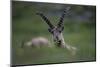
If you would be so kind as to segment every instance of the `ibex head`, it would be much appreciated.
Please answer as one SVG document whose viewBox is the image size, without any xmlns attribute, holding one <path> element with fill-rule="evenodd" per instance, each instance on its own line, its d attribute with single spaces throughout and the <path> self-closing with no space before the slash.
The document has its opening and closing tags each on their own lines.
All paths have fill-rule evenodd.
<svg viewBox="0 0 100 67">
<path fill-rule="evenodd" d="M 44 18 L 44 21 L 48 24 L 49 28 L 48 30 L 53 36 L 54 41 L 57 43 L 59 43 L 62 39 L 62 35 L 61 34 L 64 29 L 64 25 L 63 21 L 66 13 L 69 9 L 71 7 L 68 7 L 67 10 L 64 10 L 57 25 L 55 25 L 55 26 L 51 24 L 50 19 L 49 21 L 47 17 L 42 14 L 44 13 L 38 13 L 36 14 L 42 17 L 43 20 Z"/>
</svg>

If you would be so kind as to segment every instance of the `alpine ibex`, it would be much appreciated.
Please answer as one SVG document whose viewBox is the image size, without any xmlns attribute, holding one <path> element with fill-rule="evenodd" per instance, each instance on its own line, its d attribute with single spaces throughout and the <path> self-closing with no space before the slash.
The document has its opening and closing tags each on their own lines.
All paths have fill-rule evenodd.
<svg viewBox="0 0 100 67">
<path fill-rule="evenodd" d="M 49 19 L 45 16 L 44 15 L 43 13 L 35 13 L 40 16 L 41 16 L 44 21 L 48 24 L 49 28 L 48 30 L 52 35 L 54 43 L 59 47 L 63 48 L 67 48 L 68 50 L 72 52 L 72 54 L 75 54 L 76 50 L 76 48 L 72 46 L 65 43 L 64 38 L 62 34 L 62 32 L 64 29 L 64 22 L 63 22 L 65 15 L 70 8 L 69 6 L 66 10 L 64 10 L 57 25 L 54 26 L 50 21 L 51 20 L 47 20 Z"/>
</svg>

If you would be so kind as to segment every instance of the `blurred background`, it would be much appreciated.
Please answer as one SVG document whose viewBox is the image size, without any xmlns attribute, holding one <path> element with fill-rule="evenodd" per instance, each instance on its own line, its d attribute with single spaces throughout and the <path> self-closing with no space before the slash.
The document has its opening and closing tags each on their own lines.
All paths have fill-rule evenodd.
<svg viewBox="0 0 100 67">
<path fill-rule="evenodd" d="M 38 64 L 55 63 L 71 62 L 88 61 L 95 61 L 96 59 L 96 7 L 94 6 L 73 5 L 61 4 L 48 3 L 32 2 L 26 2 L 16 1 L 12 1 L 12 38 L 11 53 L 12 51 L 12 64 L 16 65 L 27 64 Z M 21 47 L 23 41 L 27 41 L 33 38 L 34 37 L 40 36 L 48 38 L 51 43 L 52 41 L 51 34 L 49 33 L 47 29 L 48 29 L 48 25 L 41 19 L 41 17 L 36 15 L 36 12 L 40 12 L 44 13 L 44 15 L 48 17 L 48 18 L 52 23 L 53 24 L 57 24 L 58 20 L 59 22 L 59 17 L 60 17 L 64 9 L 68 7 L 72 7 L 71 8 L 66 15 L 64 21 L 64 29 L 63 33 L 64 37 L 66 43 L 76 47 L 77 48 L 77 52 L 74 56 L 69 53 L 66 49 L 62 49 L 54 47 L 53 48 L 43 47 L 39 49 L 38 48 L 34 48 L 30 47 L 22 48 Z"/>
</svg>

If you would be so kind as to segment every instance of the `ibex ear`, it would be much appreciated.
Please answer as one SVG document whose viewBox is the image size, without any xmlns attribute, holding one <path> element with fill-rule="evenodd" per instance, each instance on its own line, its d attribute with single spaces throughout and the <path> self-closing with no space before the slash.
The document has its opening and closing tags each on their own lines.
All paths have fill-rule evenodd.
<svg viewBox="0 0 100 67">
<path fill-rule="evenodd" d="M 48 31 L 51 33 L 53 33 L 51 29 L 49 27 Z"/>
<path fill-rule="evenodd" d="M 49 27 L 48 31 L 51 32 L 51 29 Z"/>
</svg>

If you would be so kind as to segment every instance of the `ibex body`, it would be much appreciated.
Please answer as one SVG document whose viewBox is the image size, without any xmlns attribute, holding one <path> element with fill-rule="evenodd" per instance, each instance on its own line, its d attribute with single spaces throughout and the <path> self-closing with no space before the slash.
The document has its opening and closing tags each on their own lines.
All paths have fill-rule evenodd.
<svg viewBox="0 0 100 67">
<path fill-rule="evenodd" d="M 23 46 L 34 47 L 40 48 L 41 46 L 45 46 L 50 47 L 49 42 L 49 40 L 47 38 L 43 37 L 35 37 L 37 38 L 33 38 L 29 41 L 23 44 Z"/>
<path fill-rule="evenodd" d="M 54 43 L 59 47 L 63 48 L 67 48 L 68 50 L 72 52 L 72 54 L 75 54 L 76 50 L 76 48 L 69 45 L 65 43 L 64 38 L 62 34 L 62 32 L 64 29 L 64 25 L 63 21 L 66 13 L 66 11 L 65 9 L 61 17 L 60 16 L 60 20 L 56 26 L 55 24 L 55 26 L 51 24 L 51 22 L 47 19 L 49 18 L 45 17 L 42 13 L 38 13 L 36 14 L 42 17 L 43 20 L 44 18 L 44 22 L 45 20 L 48 25 L 49 27 L 48 31 L 52 34 L 52 35 Z M 70 8 L 66 9 L 69 10 L 69 9 Z"/>
</svg>

